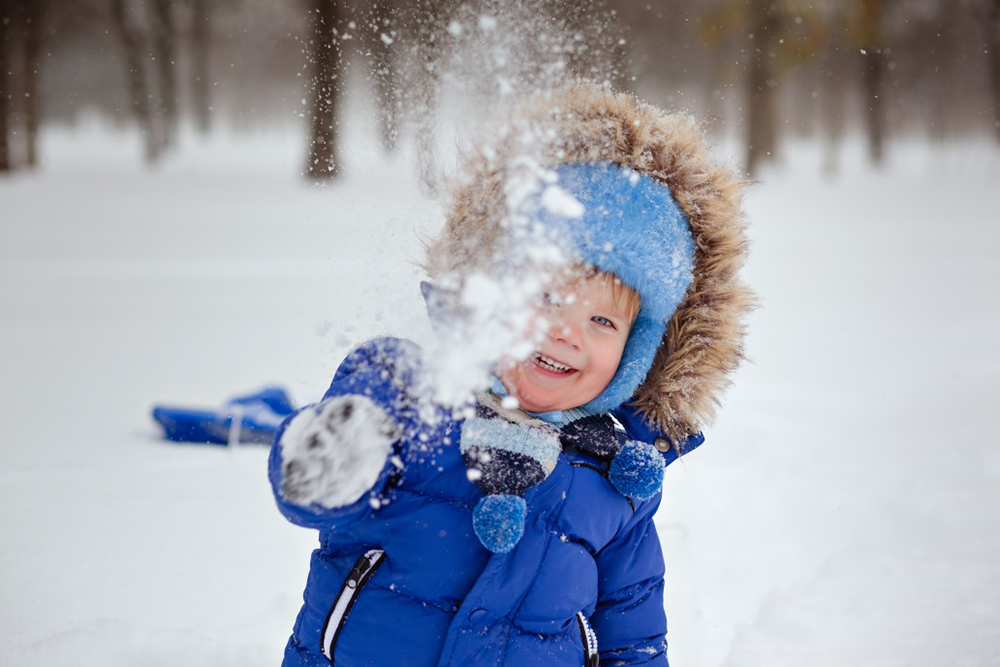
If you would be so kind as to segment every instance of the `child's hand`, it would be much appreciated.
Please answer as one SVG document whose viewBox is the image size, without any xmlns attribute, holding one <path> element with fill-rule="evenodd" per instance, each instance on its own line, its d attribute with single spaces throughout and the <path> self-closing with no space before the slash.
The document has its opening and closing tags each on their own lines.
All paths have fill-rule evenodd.
<svg viewBox="0 0 1000 667">
<path fill-rule="evenodd" d="M 394 443 L 399 437 L 399 429 L 395 421 L 380 407 L 364 396 L 347 395 L 328 399 L 312 409 L 305 409 L 293 418 L 280 438 L 282 450 L 282 478 L 280 493 L 289 502 L 303 506 L 313 504 L 332 509 L 352 504 L 374 485 L 378 479 Z"/>
</svg>

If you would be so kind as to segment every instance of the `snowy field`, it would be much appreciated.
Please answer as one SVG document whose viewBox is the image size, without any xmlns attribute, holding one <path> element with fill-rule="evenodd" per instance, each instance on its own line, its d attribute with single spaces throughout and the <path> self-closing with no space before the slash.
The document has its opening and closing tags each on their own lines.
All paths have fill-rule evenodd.
<svg viewBox="0 0 1000 667">
<path fill-rule="evenodd" d="M 171 445 L 159 439 L 148 412 L 155 401 L 207 407 L 268 382 L 282 382 L 300 404 L 320 397 L 336 364 L 352 343 L 380 332 L 427 338 L 417 283 L 421 239 L 440 225 L 440 209 L 419 192 L 406 159 L 388 161 L 362 139 L 348 146 L 345 179 L 330 187 L 313 187 L 299 179 L 303 149 L 300 127 L 198 143 L 193 137 L 156 169 L 141 168 L 137 138 L 90 126 L 45 134 L 43 170 L 0 180 L 0 440 L 4 462 L 0 475 L 0 665 L 277 666 L 297 610 L 315 534 L 287 523 L 275 510 L 266 478 L 266 449 Z M 658 524 L 665 552 L 671 660 L 677 667 L 987 665 L 1000 664 L 1000 348 L 1000 150 L 988 146 L 896 144 L 884 171 L 866 167 L 859 146 L 847 146 L 838 178 L 823 180 L 816 145 L 788 145 L 785 163 L 766 172 L 747 198 L 754 252 L 746 276 L 763 303 L 752 317 L 748 356 L 702 449 L 669 469 Z"/>
</svg>

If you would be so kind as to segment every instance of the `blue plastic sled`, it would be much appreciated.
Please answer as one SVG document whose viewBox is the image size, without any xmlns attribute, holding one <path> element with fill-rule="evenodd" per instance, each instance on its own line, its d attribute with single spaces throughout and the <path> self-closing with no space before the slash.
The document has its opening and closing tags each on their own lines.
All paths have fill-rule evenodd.
<svg viewBox="0 0 1000 667">
<path fill-rule="evenodd" d="M 245 443 L 271 444 L 281 422 L 295 410 L 285 390 L 274 385 L 251 394 L 233 398 L 217 411 L 166 406 L 154 406 L 151 417 L 163 427 L 165 437 L 172 441 L 204 444 L 227 445 Z"/>
</svg>

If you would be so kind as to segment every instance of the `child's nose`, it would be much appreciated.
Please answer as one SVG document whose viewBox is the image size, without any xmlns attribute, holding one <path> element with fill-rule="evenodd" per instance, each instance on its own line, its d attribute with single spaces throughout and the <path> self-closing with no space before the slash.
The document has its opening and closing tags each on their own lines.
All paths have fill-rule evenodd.
<svg viewBox="0 0 1000 667">
<path fill-rule="evenodd" d="M 579 324 L 570 318 L 563 318 L 555 323 L 550 331 L 550 336 L 554 342 L 562 342 L 577 348 L 581 347 L 582 339 L 582 329 Z"/>
</svg>

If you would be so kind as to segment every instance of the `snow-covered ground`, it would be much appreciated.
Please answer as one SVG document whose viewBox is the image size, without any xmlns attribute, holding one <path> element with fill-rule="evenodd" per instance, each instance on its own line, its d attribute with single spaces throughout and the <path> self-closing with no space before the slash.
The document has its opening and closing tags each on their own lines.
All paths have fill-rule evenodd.
<svg viewBox="0 0 1000 667">
<path fill-rule="evenodd" d="M 345 179 L 322 189 L 299 179 L 303 148 L 298 126 L 240 138 L 223 133 L 203 145 L 192 139 L 157 169 L 141 168 L 136 137 L 92 126 L 45 134 L 43 170 L 0 180 L 0 442 L 4 463 L 0 473 L 0 665 L 277 665 L 298 606 L 315 534 L 286 523 L 275 510 L 266 479 L 266 449 L 180 446 L 160 441 L 148 412 L 154 402 L 208 406 L 268 382 L 283 383 L 300 403 L 320 396 L 336 363 L 352 343 L 379 332 L 428 337 L 417 286 L 420 240 L 440 224 L 439 208 L 419 193 L 407 160 L 387 161 L 360 135 L 348 148 Z M 658 523 L 667 560 L 671 658 L 677 666 L 996 665 L 1000 652 L 1000 440 L 997 436 L 1000 304 L 1000 150 L 974 145 L 899 145 L 882 172 L 866 167 L 857 146 L 848 146 L 839 178 L 823 180 L 815 145 L 787 146 L 785 164 L 768 171 L 748 195 L 754 253 L 746 275 L 763 302 L 752 318 L 748 356 L 702 449 L 669 469 Z"/>
</svg>

